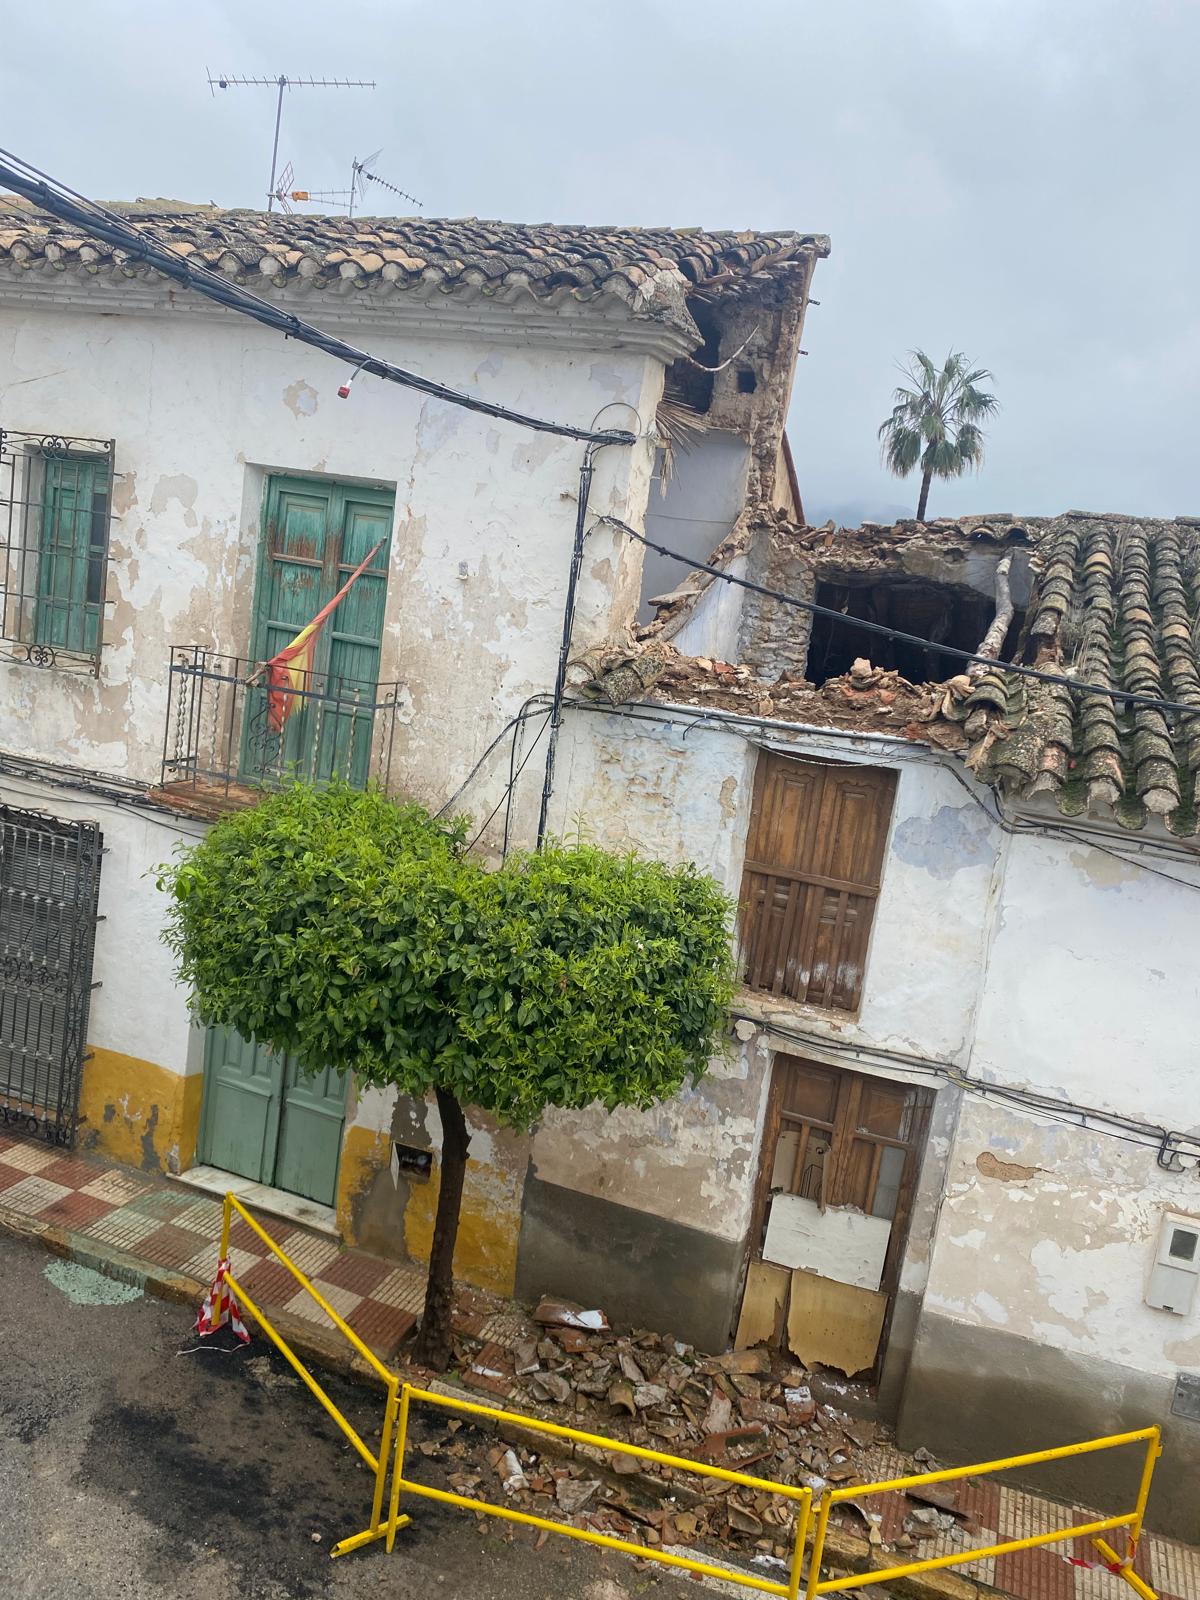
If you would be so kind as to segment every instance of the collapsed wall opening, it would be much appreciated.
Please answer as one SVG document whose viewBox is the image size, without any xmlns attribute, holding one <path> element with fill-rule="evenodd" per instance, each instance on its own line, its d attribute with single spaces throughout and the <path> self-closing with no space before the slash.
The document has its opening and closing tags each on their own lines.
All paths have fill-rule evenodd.
<svg viewBox="0 0 1200 1600">
<path fill-rule="evenodd" d="M 862 657 L 885 669 L 896 670 L 911 683 L 939 682 L 966 670 L 961 658 L 936 649 L 939 644 L 961 651 L 976 652 L 996 614 L 996 599 L 966 587 L 913 578 L 866 574 L 850 579 L 817 580 L 815 602 L 851 618 L 864 620 L 933 641 L 932 648 L 886 637 L 827 616 L 813 616 L 806 670 L 807 679 L 817 686 L 848 672 L 856 659 Z M 1021 631 L 1024 612 L 1016 611 L 999 654 L 1010 660 Z"/>
</svg>

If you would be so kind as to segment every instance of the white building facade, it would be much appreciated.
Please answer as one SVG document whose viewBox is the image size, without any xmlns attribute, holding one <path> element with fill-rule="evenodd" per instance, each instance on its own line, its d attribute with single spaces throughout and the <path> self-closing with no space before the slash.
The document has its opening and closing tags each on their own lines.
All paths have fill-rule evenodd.
<svg viewBox="0 0 1200 1600">
<path fill-rule="evenodd" d="M 1091 518 L 834 532 L 805 529 L 782 427 L 820 237 L 498 229 L 192 213 L 151 219 L 208 260 L 403 366 L 496 403 L 581 428 L 628 427 L 636 442 L 597 452 L 549 826 L 708 870 L 739 902 L 740 989 L 729 1050 L 697 1086 L 652 1113 L 554 1113 L 527 1139 L 474 1120 L 458 1271 L 499 1293 L 604 1296 L 609 1315 L 714 1347 L 767 1339 L 814 1363 L 872 1375 L 904 1441 L 965 1459 L 1161 1421 L 1168 1439 L 1159 1521 L 1185 1538 L 1200 1533 L 1186 1479 L 1200 1467 L 1200 1314 L 1186 1242 L 1200 1226 L 1200 1121 L 1190 1065 L 1197 1006 L 1194 762 L 1187 716 L 1084 698 L 909 648 L 856 622 L 974 652 L 1007 593 L 1013 611 L 1004 657 L 1200 709 L 1200 679 L 1185 625 L 1194 614 L 1195 528 Z M 5 950 L 21 950 L 0 1031 L 7 1114 L 122 1160 L 174 1175 L 207 1163 L 304 1196 L 364 1249 L 421 1259 L 432 1235 L 439 1140 L 434 1107 L 295 1073 L 242 1042 L 195 1029 L 163 948 L 154 866 L 291 761 L 471 811 L 491 854 L 534 842 L 580 487 L 581 446 L 363 378 L 344 403 L 329 359 L 179 292 L 17 208 L 0 219 L 0 464 L 6 520 L 0 770 L 10 907 L 38 884 L 64 927 L 90 926 L 65 952 L 62 1003 L 43 1009 L 28 974 L 49 962 L 46 933 L 9 915 Z M 352 608 L 340 613 L 294 747 L 265 740 L 253 672 L 378 545 Z M 811 614 L 644 554 L 614 523 L 822 610 Z"/>
</svg>

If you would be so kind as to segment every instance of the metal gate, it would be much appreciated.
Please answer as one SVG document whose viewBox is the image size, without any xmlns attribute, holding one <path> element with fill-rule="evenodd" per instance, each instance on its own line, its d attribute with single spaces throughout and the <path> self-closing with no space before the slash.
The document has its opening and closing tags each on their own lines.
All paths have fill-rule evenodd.
<svg viewBox="0 0 1200 1600">
<path fill-rule="evenodd" d="M 92 967 L 102 846 L 101 832 L 93 822 L 72 822 L 0 804 L 0 1119 L 7 1124 L 67 1146 L 74 1143 L 92 983 Z"/>
</svg>

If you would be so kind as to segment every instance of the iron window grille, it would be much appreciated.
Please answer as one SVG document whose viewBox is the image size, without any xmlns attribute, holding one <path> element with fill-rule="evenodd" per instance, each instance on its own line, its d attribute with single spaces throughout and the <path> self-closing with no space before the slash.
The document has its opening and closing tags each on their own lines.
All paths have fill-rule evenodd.
<svg viewBox="0 0 1200 1600">
<path fill-rule="evenodd" d="M 112 499 L 114 441 L 0 430 L 0 650 L 11 659 L 35 665 L 98 675 L 106 609 Z"/>
</svg>

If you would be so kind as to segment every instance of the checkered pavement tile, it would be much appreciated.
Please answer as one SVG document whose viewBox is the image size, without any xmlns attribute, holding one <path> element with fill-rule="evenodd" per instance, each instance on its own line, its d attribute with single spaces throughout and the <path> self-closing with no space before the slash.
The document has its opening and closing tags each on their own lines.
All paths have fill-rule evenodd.
<svg viewBox="0 0 1200 1600">
<path fill-rule="evenodd" d="M 1142 1541 L 1142 1550 L 1148 1548 L 1152 1572 L 1151 1582 L 1161 1595 L 1175 1596 L 1180 1600 L 1200 1600 L 1200 1550 L 1154 1534 L 1147 1534 Z"/>
<path fill-rule="evenodd" d="M 131 1200 L 150 1191 L 153 1185 L 132 1175 L 115 1170 L 101 1170 L 98 1176 L 94 1167 L 92 1180 L 80 1187 L 80 1192 L 110 1202 L 121 1207 Z"/>
<path fill-rule="evenodd" d="M 181 1273 L 197 1252 L 197 1237 L 193 1231 L 179 1227 L 172 1223 L 165 1223 L 141 1240 L 138 1247 L 139 1256 L 153 1263 Z M 215 1269 L 215 1251 L 206 1246 L 206 1256 Z"/>
<path fill-rule="evenodd" d="M 276 1241 L 296 1267 L 310 1277 L 314 1277 L 338 1256 L 340 1247 L 334 1240 L 297 1230 L 293 1233 Z"/>
<path fill-rule="evenodd" d="M 88 1225 L 110 1214 L 116 1209 L 110 1202 L 87 1195 L 78 1190 L 68 1192 L 64 1198 L 45 1208 L 40 1214 L 41 1220 L 77 1230 L 86 1230 Z"/>
<path fill-rule="evenodd" d="M 31 1216 L 39 1216 L 45 1209 L 73 1192 L 65 1186 L 34 1175 L 29 1175 L 4 1192 L 4 1206 Z"/>
<path fill-rule="evenodd" d="M 194 1201 L 192 1196 L 165 1189 L 151 1189 L 128 1201 L 128 1208 L 137 1213 L 158 1218 L 160 1222 L 173 1222 L 180 1212 L 187 1209 Z"/>
<path fill-rule="evenodd" d="M 366 1297 L 349 1315 L 346 1320 L 358 1335 L 372 1348 L 389 1357 L 415 1325 L 416 1316 L 412 1313 Z"/>
<path fill-rule="evenodd" d="M 328 1284 L 319 1278 L 314 1281 L 314 1286 L 344 1320 L 359 1306 L 364 1297 L 355 1291 Z M 312 1298 L 305 1289 L 299 1289 L 281 1308 L 289 1313 L 317 1323 L 328 1325 L 328 1320 L 323 1310 Z"/>
<path fill-rule="evenodd" d="M 395 1269 L 371 1291 L 371 1299 L 418 1315 L 423 1307 L 426 1287 L 425 1272 L 414 1266 L 402 1266 Z"/>
<path fill-rule="evenodd" d="M 343 1251 L 337 1258 L 322 1268 L 320 1273 L 321 1281 L 368 1296 L 391 1274 L 392 1269 L 390 1264 L 377 1258 L 351 1251 Z"/>
<path fill-rule="evenodd" d="M 29 1142 L 14 1142 L 0 1154 L 0 1163 L 17 1168 L 27 1173 L 37 1173 L 61 1158 L 61 1153 L 56 1149 L 40 1144 Z"/>
<path fill-rule="evenodd" d="M 171 1219 L 174 1225 L 186 1228 L 202 1235 L 219 1240 L 223 1219 L 223 1203 L 218 1200 L 205 1198 L 194 1200 L 174 1215 Z"/>
<path fill-rule="evenodd" d="M 23 1181 L 29 1175 L 21 1169 L 4 1165 L 0 1160 L 0 1195 L 10 1188 Z"/>
<path fill-rule="evenodd" d="M 1062 1557 L 1071 1553 L 1069 1541 L 1061 1545 L 1012 1552 L 995 1558 L 994 1585 L 1025 1600 L 1075 1600 L 1077 1575 L 1083 1570 L 1072 1566 Z M 1016 1540 L 1072 1526 L 1074 1514 L 1070 1507 L 1004 1486 L 1000 1492 L 999 1541 Z"/>
<path fill-rule="evenodd" d="M 485 1320 L 480 1337 L 486 1341 L 496 1343 L 509 1350 L 513 1349 L 517 1343 L 529 1337 L 531 1333 L 531 1325 L 528 1318 L 519 1312 L 499 1312 Z M 424 1278 L 422 1274 L 422 1299 L 424 1290 Z"/>
<path fill-rule="evenodd" d="M 89 1238 L 112 1245 L 128 1252 L 136 1254 L 141 1241 L 148 1235 L 153 1233 L 162 1225 L 159 1218 L 134 1212 L 127 1206 L 121 1206 L 104 1217 L 88 1225 L 85 1230 Z"/>
<path fill-rule="evenodd" d="M 268 1257 L 253 1263 L 239 1280 L 249 1295 L 264 1307 L 283 1304 L 294 1295 L 298 1287 L 296 1279 L 288 1269 L 275 1259 Z"/>
<path fill-rule="evenodd" d="M 78 1190 L 97 1177 L 102 1169 L 91 1163 L 70 1155 L 60 1155 L 38 1171 L 40 1176 L 62 1184 L 74 1190 Z"/>
<path fill-rule="evenodd" d="M 188 1257 L 178 1269 L 183 1274 L 206 1284 L 210 1283 L 215 1276 L 219 1249 L 219 1240 L 207 1241 L 196 1250 L 197 1234 L 188 1230 L 178 1230 L 182 1233 L 188 1233 L 193 1254 Z M 263 1259 L 263 1255 L 244 1250 L 237 1246 L 231 1245 L 229 1256 L 231 1273 L 240 1283 L 253 1267 Z"/>
</svg>

